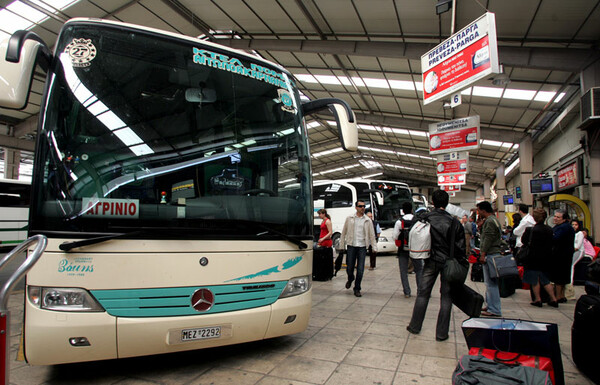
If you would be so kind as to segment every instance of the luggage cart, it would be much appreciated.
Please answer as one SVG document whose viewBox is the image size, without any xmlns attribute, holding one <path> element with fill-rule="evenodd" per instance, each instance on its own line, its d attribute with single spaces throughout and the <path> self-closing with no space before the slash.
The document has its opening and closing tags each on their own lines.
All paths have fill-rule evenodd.
<svg viewBox="0 0 600 385">
<path fill-rule="evenodd" d="M 29 238 L 9 252 L 0 262 L 0 270 L 6 266 L 7 262 L 11 260 L 16 255 L 27 249 L 33 244 L 37 244 L 34 250 L 30 253 L 26 259 L 4 284 L 0 289 L 0 381 L 0 385 L 9 385 L 10 344 L 10 313 L 8 309 L 8 302 L 11 292 L 16 284 L 33 266 L 41 256 L 47 245 L 47 238 L 42 235 L 36 235 Z"/>
</svg>

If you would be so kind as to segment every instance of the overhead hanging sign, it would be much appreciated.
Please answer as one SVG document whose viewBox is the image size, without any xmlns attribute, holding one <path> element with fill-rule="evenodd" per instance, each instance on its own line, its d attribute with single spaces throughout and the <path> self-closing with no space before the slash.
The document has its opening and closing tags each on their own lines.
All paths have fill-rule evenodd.
<svg viewBox="0 0 600 385">
<path fill-rule="evenodd" d="M 474 116 L 448 121 L 429 124 L 429 150 L 430 154 L 434 154 L 449 153 L 458 151 L 462 151 L 479 148 L 480 144 L 480 116 Z"/>
<path fill-rule="evenodd" d="M 465 152 L 454 152 L 443 154 L 437 156 L 437 174 L 440 175 L 449 174 L 466 173 L 468 169 L 468 152 L 464 151 Z"/>
<path fill-rule="evenodd" d="M 447 192 L 457 192 L 461 191 L 461 185 L 442 185 L 441 184 L 440 189 Z"/>
<path fill-rule="evenodd" d="M 423 91 L 424 105 L 448 96 L 493 73 L 499 73 L 498 53 L 494 13 L 488 12 L 456 33 L 421 57 Z"/>
<path fill-rule="evenodd" d="M 439 175 L 438 178 L 438 185 L 442 186 L 443 185 L 461 185 L 466 184 L 466 174 L 454 174 L 452 175 Z"/>
</svg>

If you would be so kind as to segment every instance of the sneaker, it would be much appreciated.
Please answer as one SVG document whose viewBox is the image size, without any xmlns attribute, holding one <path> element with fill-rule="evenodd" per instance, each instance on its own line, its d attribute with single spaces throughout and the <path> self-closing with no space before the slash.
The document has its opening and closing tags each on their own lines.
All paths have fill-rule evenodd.
<svg viewBox="0 0 600 385">
<path fill-rule="evenodd" d="M 352 286 L 351 285 L 352 281 L 348 280 L 345 285 L 345 288 L 348 289 Z"/>
<path fill-rule="evenodd" d="M 354 293 L 355 296 L 358 297 L 362 297 L 360 290 L 355 290 Z"/>
</svg>

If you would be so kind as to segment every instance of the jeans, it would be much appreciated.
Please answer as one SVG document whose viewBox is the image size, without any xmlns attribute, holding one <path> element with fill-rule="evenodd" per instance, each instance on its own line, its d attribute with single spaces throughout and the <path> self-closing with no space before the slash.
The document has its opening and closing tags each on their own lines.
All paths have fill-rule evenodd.
<svg viewBox="0 0 600 385">
<path fill-rule="evenodd" d="M 411 295 L 411 290 L 408 278 L 408 262 L 410 257 L 407 251 L 398 250 L 398 259 L 400 274 L 401 281 L 403 289 L 405 295 Z M 423 260 L 411 258 L 416 276 L 417 291 L 418 293 L 418 288 L 422 285 L 423 267 Z"/>
<path fill-rule="evenodd" d="M 440 275 L 441 283 L 440 291 L 441 295 L 440 309 L 438 316 L 436 330 L 436 338 L 440 339 L 444 339 L 448 337 L 449 326 L 452 307 L 452 300 L 450 294 L 450 285 L 441 274 L 445 263 L 441 262 L 437 262 L 431 259 L 425 260 L 422 275 L 422 284 L 418 286 L 416 299 L 411 320 L 409 326 L 410 330 L 416 333 L 420 332 L 425 316 L 432 290 L 438 275 Z"/>
<path fill-rule="evenodd" d="M 365 263 L 367 250 L 366 247 L 361 247 L 347 246 L 347 255 L 346 259 L 347 269 L 348 281 L 351 282 L 355 280 L 354 291 L 361 291 L 361 284 L 364 272 Z M 356 267 L 357 273 L 355 279 L 354 272 L 354 267 L 358 259 L 358 262 Z"/>
<path fill-rule="evenodd" d="M 485 296 L 488 309 L 488 312 L 498 315 L 501 315 L 501 301 L 498 284 L 498 280 L 490 278 L 489 268 L 489 264 L 486 262 L 483 266 L 483 270 L 484 280 L 486 287 L 486 296 Z M 486 255 L 486 259 L 493 258 L 500 255 L 498 254 L 494 254 L 490 255 Z"/>
</svg>

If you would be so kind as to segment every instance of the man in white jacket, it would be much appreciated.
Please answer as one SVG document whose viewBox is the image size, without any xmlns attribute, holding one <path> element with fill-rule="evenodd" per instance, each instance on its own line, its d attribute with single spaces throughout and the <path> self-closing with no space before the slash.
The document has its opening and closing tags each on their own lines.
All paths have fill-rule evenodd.
<svg viewBox="0 0 600 385">
<path fill-rule="evenodd" d="M 341 249 L 347 249 L 347 255 L 346 259 L 348 280 L 345 285 L 346 289 L 350 288 L 355 279 L 354 290 L 354 295 L 361 298 L 361 283 L 364 271 L 366 255 L 368 247 L 371 246 L 374 253 L 377 253 L 377 245 L 375 237 L 373 224 L 369 217 L 365 215 L 365 201 L 359 200 L 355 203 L 356 213 L 346 218 L 340 238 L 340 245 Z M 358 259 L 357 268 L 356 281 L 354 274 L 354 267 Z"/>
<path fill-rule="evenodd" d="M 521 240 L 524 233 L 527 228 L 535 226 L 535 221 L 532 216 L 528 212 L 528 206 L 525 204 L 519 204 L 518 210 L 522 217 L 521 221 L 518 226 L 514 228 L 513 233 L 517 236 L 515 248 L 519 248 L 523 245 Z"/>
</svg>

